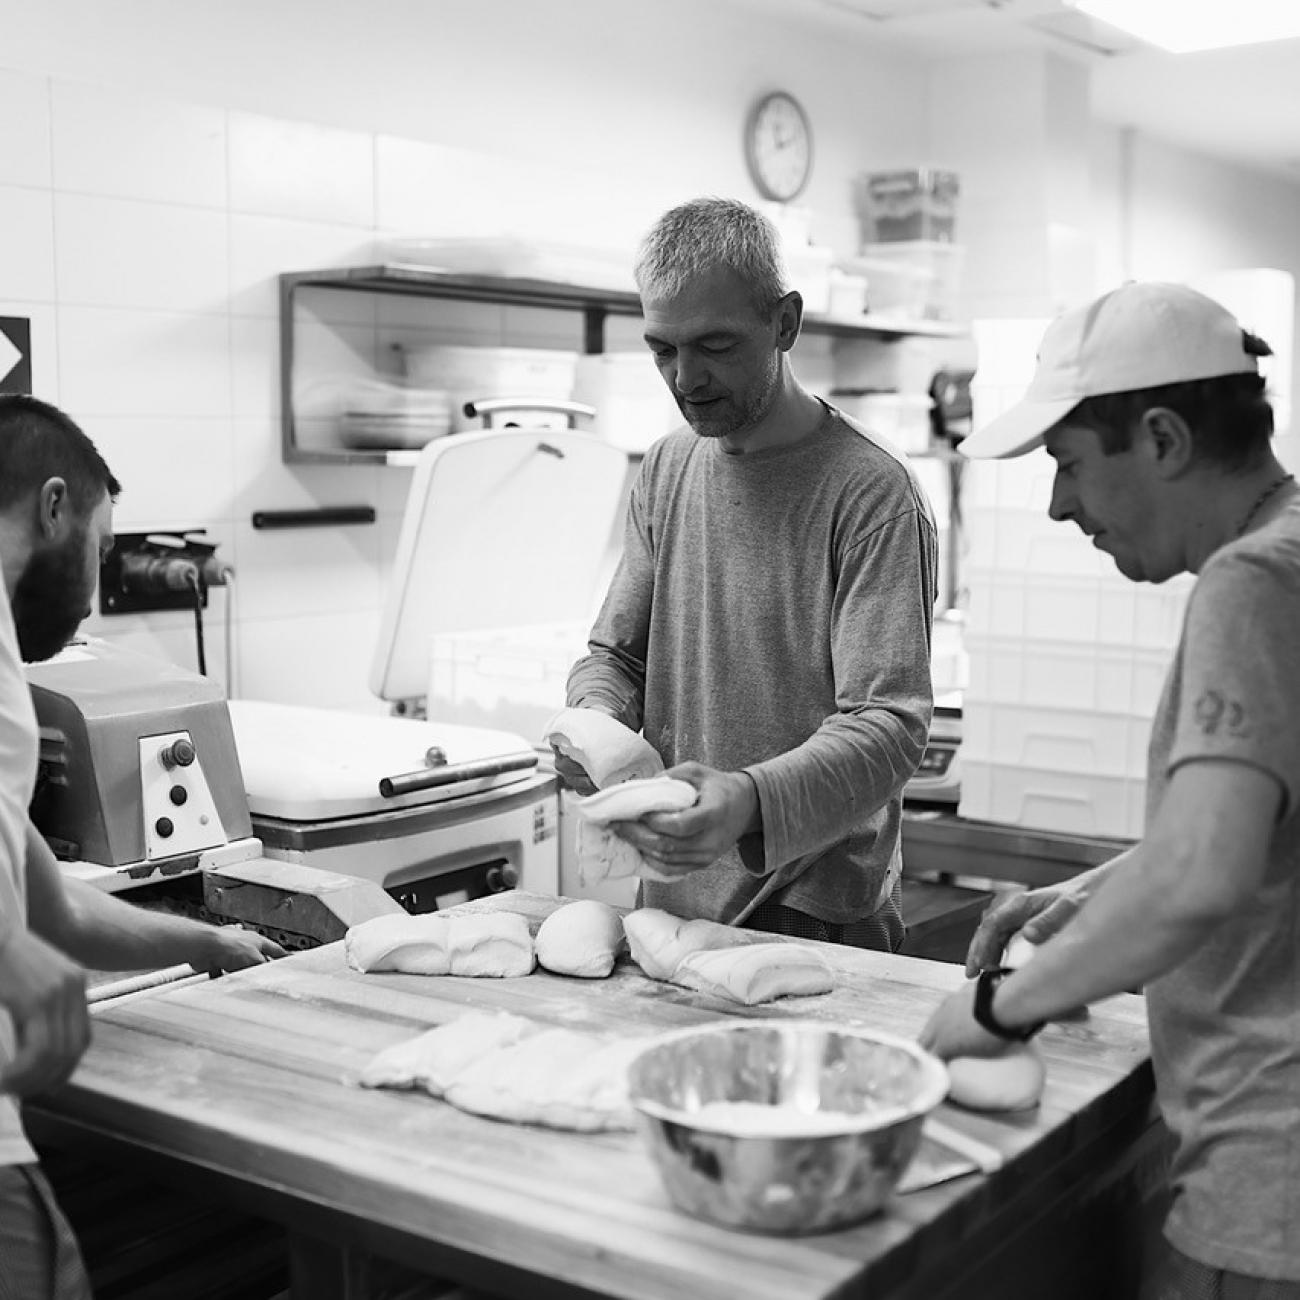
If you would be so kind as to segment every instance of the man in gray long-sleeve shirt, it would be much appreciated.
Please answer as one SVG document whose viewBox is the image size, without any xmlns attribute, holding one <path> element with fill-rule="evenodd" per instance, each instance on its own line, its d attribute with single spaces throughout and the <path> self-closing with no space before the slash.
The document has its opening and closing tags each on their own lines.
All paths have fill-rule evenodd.
<svg viewBox="0 0 1300 1300">
<path fill-rule="evenodd" d="M 704 917 L 776 932 L 893 949 L 904 935 L 899 900 L 901 792 L 924 752 L 931 710 L 929 652 L 936 563 L 935 527 L 927 502 L 903 459 L 797 383 L 787 361 L 802 322 L 802 299 L 785 285 L 775 233 L 766 219 L 740 203 L 706 198 L 675 208 L 648 235 L 637 263 L 648 345 L 689 426 L 658 441 L 647 455 L 630 499 L 623 556 L 592 633 L 589 653 L 569 675 L 568 704 L 603 710 L 644 735 L 675 775 L 698 787 L 698 803 L 683 813 L 655 814 L 616 827 L 669 882 L 644 881 L 642 902 L 685 918 Z"/>
</svg>

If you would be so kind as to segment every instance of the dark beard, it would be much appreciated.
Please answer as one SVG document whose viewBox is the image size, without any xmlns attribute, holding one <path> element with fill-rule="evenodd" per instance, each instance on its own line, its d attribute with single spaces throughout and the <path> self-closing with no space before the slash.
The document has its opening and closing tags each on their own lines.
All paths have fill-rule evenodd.
<svg viewBox="0 0 1300 1300">
<path fill-rule="evenodd" d="M 50 659 L 66 646 L 87 614 L 91 593 L 85 590 L 85 565 L 86 530 L 77 529 L 62 546 L 35 552 L 17 582 L 11 603 L 21 658 L 26 664 Z"/>
</svg>

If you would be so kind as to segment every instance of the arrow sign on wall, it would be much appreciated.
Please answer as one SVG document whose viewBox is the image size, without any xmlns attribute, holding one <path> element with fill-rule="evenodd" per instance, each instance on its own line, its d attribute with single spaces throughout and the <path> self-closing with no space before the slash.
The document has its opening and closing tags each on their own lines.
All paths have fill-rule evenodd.
<svg viewBox="0 0 1300 1300">
<path fill-rule="evenodd" d="M 0 317 L 0 393 L 30 393 L 32 380 L 30 318 Z"/>
</svg>

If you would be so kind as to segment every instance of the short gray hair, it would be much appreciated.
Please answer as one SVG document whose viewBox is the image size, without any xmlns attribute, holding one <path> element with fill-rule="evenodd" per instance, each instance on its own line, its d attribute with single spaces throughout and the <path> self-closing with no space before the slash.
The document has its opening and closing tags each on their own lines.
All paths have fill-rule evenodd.
<svg viewBox="0 0 1300 1300">
<path fill-rule="evenodd" d="M 691 280 L 717 266 L 726 266 L 738 274 L 749 287 L 758 312 L 769 313 L 789 290 L 779 236 L 770 219 L 740 201 L 705 196 L 681 204 L 661 216 L 642 241 L 633 271 L 642 296 L 669 297 L 681 291 Z"/>
</svg>

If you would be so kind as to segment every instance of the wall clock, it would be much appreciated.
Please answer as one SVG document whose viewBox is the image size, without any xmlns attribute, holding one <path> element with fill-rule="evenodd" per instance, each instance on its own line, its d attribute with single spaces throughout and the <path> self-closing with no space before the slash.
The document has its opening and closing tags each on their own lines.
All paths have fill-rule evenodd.
<svg viewBox="0 0 1300 1300">
<path fill-rule="evenodd" d="M 787 203 L 805 188 L 812 166 L 812 133 L 808 117 L 798 102 L 789 93 L 778 91 L 763 96 L 751 111 L 745 126 L 745 151 L 748 167 L 755 184 L 764 198 Z"/>
</svg>

